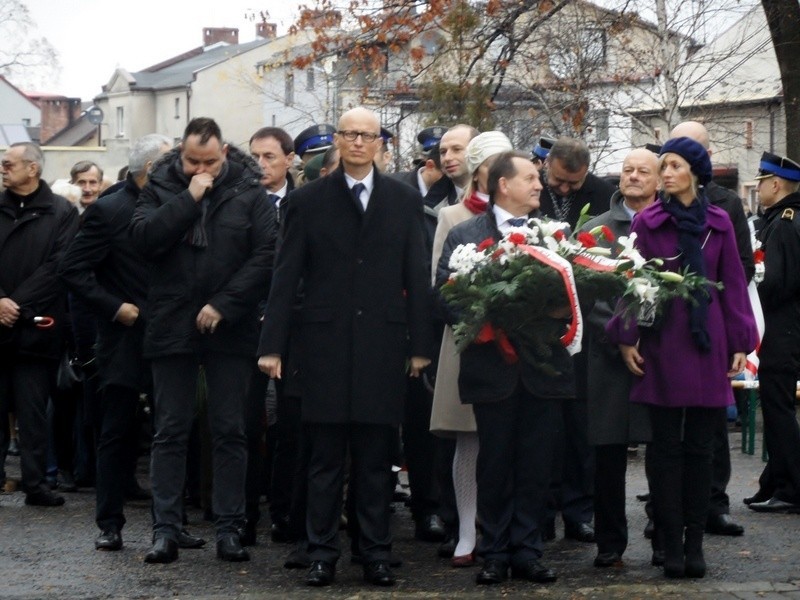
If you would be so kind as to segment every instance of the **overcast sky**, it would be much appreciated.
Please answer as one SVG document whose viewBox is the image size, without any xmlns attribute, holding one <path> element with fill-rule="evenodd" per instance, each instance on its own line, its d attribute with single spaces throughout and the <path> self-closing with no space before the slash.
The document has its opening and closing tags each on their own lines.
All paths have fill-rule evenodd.
<svg viewBox="0 0 800 600">
<path fill-rule="evenodd" d="M 89 100 L 101 92 L 117 67 L 137 71 L 201 45 L 203 27 L 239 27 L 239 42 L 248 42 L 255 39 L 255 24 L 244 17 L 248 13 L 269 8 L 270 21 L 278 23 L 278 34 L 284 34 L 293 21 L 298 0 L 204 0 L 193 2 L 166 0 L 138 0 L 134 2 L 120 2 L 113 0 L 21 0 L 28 6 L 37 25 L 38 35 L 47 38 L 59 53 L 61 76 L 52 89 L 38 90 Z"/>
</svg>

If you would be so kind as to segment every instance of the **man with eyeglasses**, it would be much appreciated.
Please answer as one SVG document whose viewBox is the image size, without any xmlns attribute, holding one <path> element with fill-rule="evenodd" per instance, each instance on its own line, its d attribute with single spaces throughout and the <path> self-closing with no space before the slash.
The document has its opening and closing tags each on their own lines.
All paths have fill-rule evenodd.
<svg viewBox="0 0 800 600">
<path fill-rule="evenodd" d="M 3 191 L 0 195 L 0 478 L 5 479 L 3 469 L 9 436 L 8 413 L 14 405 L 19 430 L 22 483 L 26 504 L 51 507 L 64 505 L 64 498 L 51 492 L 45 480 L 47 445 L 46 409 L 58 363 L 64 349 L 63 329 L 66 322 L 66 290 L 56 276 L 56 266 L 78 229 L 79 219 L 77 211 L 66 199 L 53 193 L 42 179 L 44 157 L 40 148 L 32 142 L 11 144 L 3 155 L 1 169 Z M 36 321 L 35 317 L 51 317 L 49 321 Z"/>
<path fill-rule="evenodd" d="M 430 293 L 421 226 L 422 202 L 418 191 L 381 174 L 372 162 L 379 147 L 380 121 L 374 112 L 359 106 L 343 114 L 333 140 L 341 155 L 341 168 L 291 193 L 259 347 L 259 368 L 272 377 L 281 378 L 298 282 L 303 281 L 305 295 L 298 315 L 301 320 L 302 422 L 309 455 L 307 506 L 307 529 L 311 567 L 305 582 L 311 586 L 327 586 L 333 581 L 340 552 L 339 531 L 343 481 L 348 449 L 351 457 L 350 481 L 360 533 L 357 547 L 364 565 L 364 580 L 374 585 L 391 586 L 396 581 L 389 566 L 391 549 L 390 508 L 393 493 L 391 459 L 396 441 L 396 430 L 402 419 L 407 376 L 418 377 L 431 357 Z"/>
</svg>

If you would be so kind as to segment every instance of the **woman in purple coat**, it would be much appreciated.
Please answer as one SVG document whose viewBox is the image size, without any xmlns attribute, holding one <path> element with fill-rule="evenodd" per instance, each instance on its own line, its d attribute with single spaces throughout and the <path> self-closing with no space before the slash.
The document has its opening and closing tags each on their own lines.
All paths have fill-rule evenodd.
<svg viewBox="0 0 800 600">
<path fill-rule="evenodd" d="M 692 303 L 678 298 L 665 307 L 660 323 L 650 327 L 635 324 L 635 320 L 618 313 L 606 326 L 610 341 L 619 344 L 625 364 L 636 377 L 631 392 L 631 401 L 646 404 L 650 409 L 653 431 L 650 466 L 656 525 L 664 550 L 664 574 L 668 577 L 704 577 L 706 567 L 701 547 L 710 493 L 712 434 L 715 422 L 733 399 L 729 378 L 743 371 L 747 354 L 757 343 L 756 326 L 747 295 L 745 277 L 738 255 L 732 224 L 726 213 L 708 202 L 702 187 L 711 180 L 712 170 L 707 151 L 695 141 L 682 137 L 670 140 L 662 147 L 660 167 L 662 182 L 661 199 L 637 215 L 630 231 L 637 233 L 637 245 L 644 258 L 664 257 L 664 268 L 673 271 L 688 270 L 724 285 L 722 290 L 709 287 L 707 294 L 697 290 Z"/>
</svg>

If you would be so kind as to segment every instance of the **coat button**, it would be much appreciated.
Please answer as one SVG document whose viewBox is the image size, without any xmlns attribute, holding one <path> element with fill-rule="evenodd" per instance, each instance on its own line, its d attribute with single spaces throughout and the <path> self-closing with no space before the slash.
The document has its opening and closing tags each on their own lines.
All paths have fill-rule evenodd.
<svg viewBox="0 0 800 600">
<path fill-rule="evenodd" d="M 357 309 L 356 311 L 356 315 L 359 316 L 361 316 L 363 314 L 363 310 L 361 309 Z"/>
<path fill-rule="evenodd" d="M 357 264 L 359 264 L 359 265 L 363 263 L 363 259 L 361 258 L 357 258 Z"/>
</svg>

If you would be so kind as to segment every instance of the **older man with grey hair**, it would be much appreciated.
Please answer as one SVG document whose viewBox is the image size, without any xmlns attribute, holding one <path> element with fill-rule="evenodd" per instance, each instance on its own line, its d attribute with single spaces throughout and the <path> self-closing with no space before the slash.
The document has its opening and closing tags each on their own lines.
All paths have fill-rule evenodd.
<svg viewBox="0 0 800 600">
<path fill-rule="evenodd" d="M 125 522 L 123 507 L 126 492 L 139 486 L 135 482 L 135 466 L 136 412 L 140 393 L 148 388 L 148 371 L 142 357 L 142 343 L 145 324 L 139 312 L 148 292 L 148 270 L 146 261 L 130 241 L 129 226 L 140 190 L 148 180 L 148 171 L 155 160 L 172 147 L 170 139 L 160 134 L 150 134 L 141 138 L 134 143 L 129 156 L 129 175 L 118 190 L 101 198 L 89 206 L 83 216 L 83 226 L 60 263 L 59 274 L 74 295 L 86 304 L 97 318 L 97 366 L 100 396 L 100 429 L 97 453 L 96 521 L 101 533 L 95 542 L 96 549 L 119 550 L 122 546 L 121 530 Z"/>
</svg>

